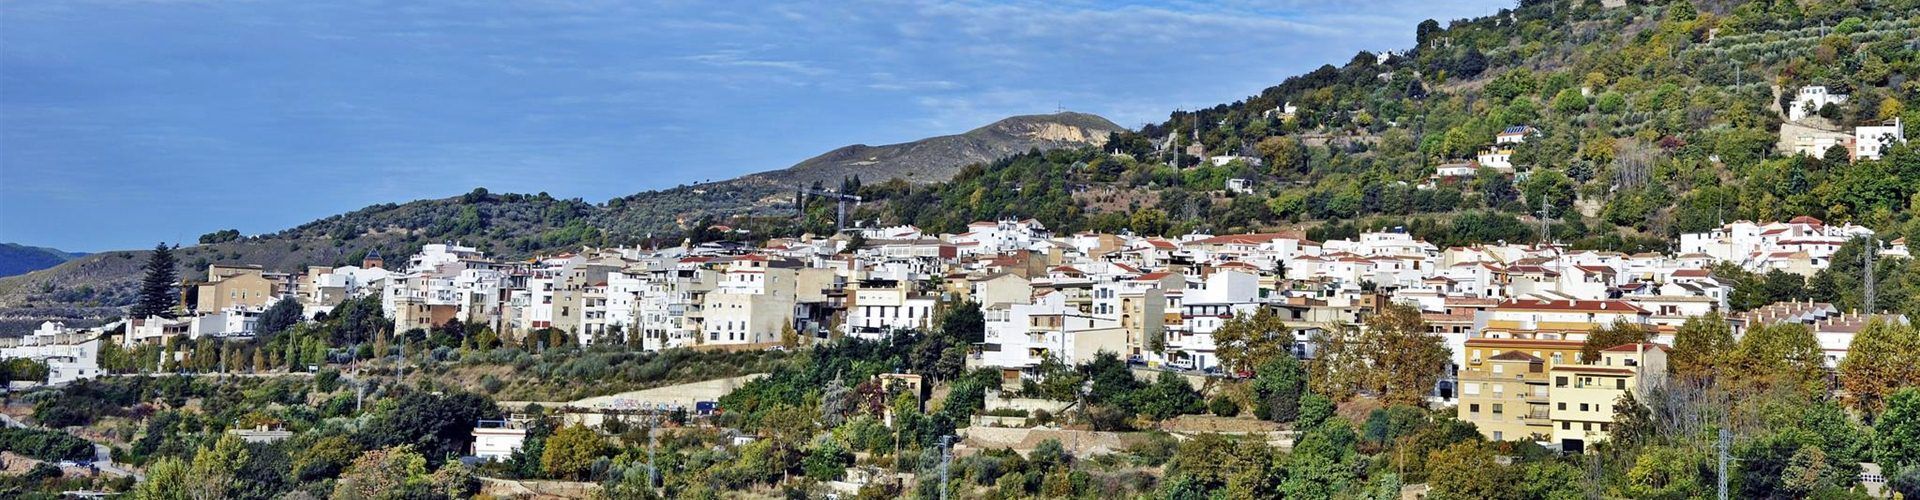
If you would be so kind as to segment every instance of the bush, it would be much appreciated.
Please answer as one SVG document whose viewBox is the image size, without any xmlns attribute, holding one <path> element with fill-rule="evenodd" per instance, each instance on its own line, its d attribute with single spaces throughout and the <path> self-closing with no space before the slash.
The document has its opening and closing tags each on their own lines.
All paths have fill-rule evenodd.
<svg viewBox="0 0 1920 500">
<path fill-rule="evenodd" d="M 1241 409 L 1239 404 L 1225 395 L 1213 397 L 1208 404 L 1209 410 L 1216 415 L 1224 417 L 1235 417 L 1240 413 Z"/>
<path fill-rule="evenodd" d="M 0 428 L 0 451 L 9 451 L 45 461 L 90 459 L 94 456 L 92 444 L 85 440 L 62 432 L 32 429 Z"/>
</svg>

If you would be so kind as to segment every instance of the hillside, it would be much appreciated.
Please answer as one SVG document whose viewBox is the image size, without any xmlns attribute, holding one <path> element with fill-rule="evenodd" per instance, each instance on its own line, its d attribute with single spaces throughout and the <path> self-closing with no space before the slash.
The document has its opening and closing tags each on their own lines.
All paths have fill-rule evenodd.
<svg viewBox="0 0 1920 500">
<path fill-rule="evenodd" d="M 965 165 L 989 162 L 1034 149 L 1047 150 L 1088 145 L 1105 145 L 1109 135 L 1126 130 L 1100 116 L 1084 113 L 1062 112 L 1057 114 L 1015 116 L 960 134 L 934 137 L 906 143 L 877 146 L 861 144 L 846 146 L 803 161 L 789 168 L 746 176 L 744 180 L 763 181 L 781 185 L 801 185 L 816 182 L 836 185 L 844 177 L 856 175 L 868 180 L 885 180 L 899 178 L 919 184 L 949 180 Z"/>
<path fill-rule="evenodd" d="M 50 267 L 83 255 L 50 248 L 35 247 L 12 243 L 0 243 L 0 277 L 12 276 Z"/>
</svg>

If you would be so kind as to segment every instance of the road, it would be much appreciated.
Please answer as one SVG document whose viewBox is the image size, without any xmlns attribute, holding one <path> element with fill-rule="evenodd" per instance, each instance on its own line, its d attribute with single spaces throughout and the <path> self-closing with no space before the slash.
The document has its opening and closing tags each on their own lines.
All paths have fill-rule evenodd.
<svg viewBox="0 0 1920 500">
<path fill-rule="evenodd" d="M 94 468 L 106 473 L 118 476 L 132 476 L 137 481 L 145 481 L 144 474 L 123 468 L 112 462 L 111 455 L 111 450 L 108 446 L 97 443 L 92 443 L 95 454 L 92 464 Z M 10 428 L 39 428 L 36 426 L 31 426 L 19 421 L 4 413 L 0 413 L 0 422 Z"/>
</svg>

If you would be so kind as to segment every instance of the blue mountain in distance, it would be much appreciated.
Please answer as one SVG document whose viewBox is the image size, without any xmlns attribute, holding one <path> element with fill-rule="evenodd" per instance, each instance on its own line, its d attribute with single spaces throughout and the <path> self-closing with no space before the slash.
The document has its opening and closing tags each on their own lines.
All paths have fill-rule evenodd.
<svg viewBox="0 0 1920 500">
<path fill-rule="evenodd" d="M 0 243 L 0 277 L 18 275 L 52 267 L 67 261 L 88 254 L 79 252 L 68 252 L 51 248 L 29 246 L 15 243 Z"/>
</svg>

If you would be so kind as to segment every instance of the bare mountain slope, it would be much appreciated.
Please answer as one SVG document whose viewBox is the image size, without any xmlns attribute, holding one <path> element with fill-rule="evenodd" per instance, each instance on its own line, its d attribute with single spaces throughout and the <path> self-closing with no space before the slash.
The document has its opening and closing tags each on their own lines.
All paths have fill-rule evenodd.
<svg viewBox="0 0 1920 500">
<path fill-rule="evenodd" d="M 1013 116 L 961 134 L 934 137 L 906 143 L 877 146 L 859 144 L 842 147 L 806 160 L 785 169 L 754 174 L 742 179 L 782 184 L 803 184 L 818 181 L 831 184 L 849 176 L 858 175 L 865 181 L 874 182 L 900 178 L 915 183 L 928 183 L 948 180 L 963 167 L 970 164 L 989 162 L 1035 148 L 1042 150 L 1104 144 L 1111 134 L 1125 129 L 1098 115 L 1063 111 L 1054 114 Z"/>
</svg>

